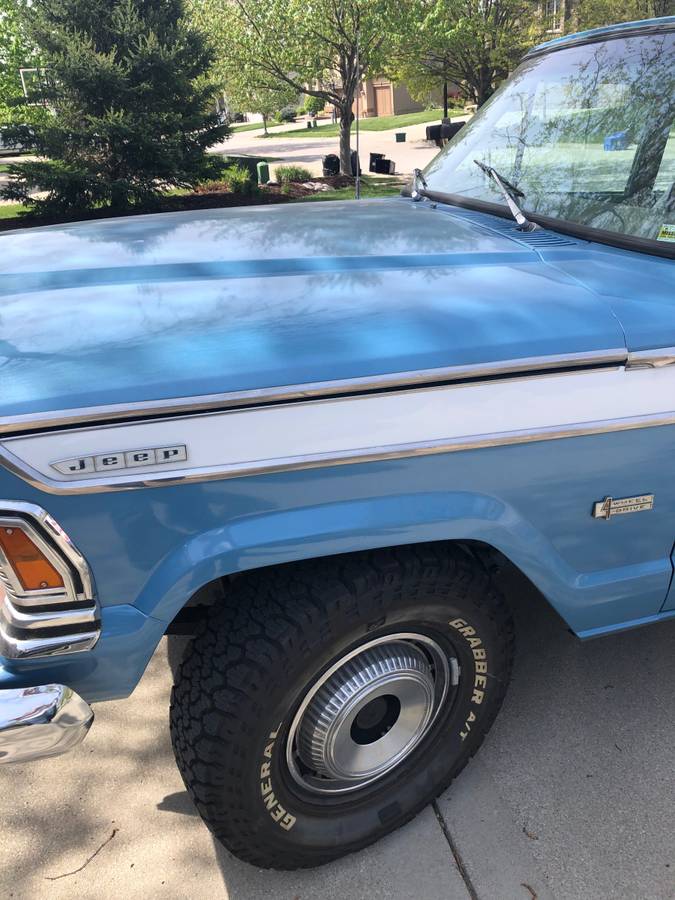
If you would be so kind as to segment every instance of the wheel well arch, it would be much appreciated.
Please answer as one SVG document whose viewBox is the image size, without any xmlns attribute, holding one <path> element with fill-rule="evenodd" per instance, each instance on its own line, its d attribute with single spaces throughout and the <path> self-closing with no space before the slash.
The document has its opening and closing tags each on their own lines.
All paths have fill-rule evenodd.
<svg viewBox="0 0 675 900">
<path fill-rule="evenodd" d="M 371 549 L 362 549 L 327 555 L 313 555 L 298 559 L 289 560 L 262 565 L 216 577 L 197 588 L 169 622 L 166 633 L 176 635 L 191 635 L 201 618 L 209 607 L 226 599 L 230 585 L 233 581 L 248 577 L 262 569 L 296 566 L 318 561 L 328 558 L 351 558 L 378 553 L 387 553 L 393 551 L 413 551 L 415 547 L 419 547 L 429 543 L 442 544 L 460 551 L 494 577 L 508 572 L 517 579 L 524 579 L 528 585 L 534 586 L 526 574 L 501 551 L 489 543 L 473 539 L 457 539 L 437 540 L 432 539 L 425 541 L 376 547 Z"/>
</svg>

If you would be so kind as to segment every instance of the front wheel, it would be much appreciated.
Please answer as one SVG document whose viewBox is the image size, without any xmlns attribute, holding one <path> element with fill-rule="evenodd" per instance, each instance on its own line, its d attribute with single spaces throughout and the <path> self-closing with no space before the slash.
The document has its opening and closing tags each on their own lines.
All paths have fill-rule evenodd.
<svg viewBox="0 0 675 900">
<path fill-rule="evenodd" d="M 436 543 L 346 556 L 261 570 L 234 581 L 226 605 L 211 608 L 187 651 L 172 694 L 171 731 L 178 766 L 198 810 L 216 837 L 236 855 L 259 866 L 288 869 L 318 865 L 370 844 L 409 820 L 449 784 L 479 747 L 501 705 L 509 679 L 514 644 L 511 616 L 483 567 L 461 548 Z"/>
</svg>

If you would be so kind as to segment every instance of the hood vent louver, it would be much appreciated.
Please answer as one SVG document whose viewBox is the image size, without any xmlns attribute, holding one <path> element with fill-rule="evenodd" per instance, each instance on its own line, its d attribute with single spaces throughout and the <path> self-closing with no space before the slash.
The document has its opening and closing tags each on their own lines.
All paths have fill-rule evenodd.
<svg viewBox="0 0 675 900">
<path fill-rule="evenodd" d="M 562 235 L 543 229 L 530 232 L 519 231 L 515 222 L 508 220 L 501 220 L 494 216 L 473 211 L 462 210 L 461 212 L 457 211 L 456 214 L 477 224 L 533 247 L 574 246 L 578 245 L 578 241 L 573 238 Z"/>
</svg>

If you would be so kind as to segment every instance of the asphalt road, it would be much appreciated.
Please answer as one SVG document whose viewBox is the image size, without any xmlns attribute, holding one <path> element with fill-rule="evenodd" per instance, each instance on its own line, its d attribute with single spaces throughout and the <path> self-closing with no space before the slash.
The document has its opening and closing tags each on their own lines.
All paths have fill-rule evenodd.
<svg viewBox="0 0 675 900">
<path fill-rule="evenodd" d="M 96 722 L 87 740 L 69 756 L 0 770 L 0 896 L 5 900 L 35 900 L 39 898 L 230 898 L 234 900 L 340 900 L 344 898 L 442 900 L 579 900 L 672 900 L 675 896 L 674 762 L 675 744 L 675 622 L 584 644 L 579 643 L 527 585 L 509 581 L 517 598 L 519 648 L 514 680 L 503 711 L 479 755 L 434 806 L 426 809 L 413 823 L 368 850 L 317 870 L 279 873 L 250 868 L 216 845 L 194 812 L 174 765 L 168 737 L 167 710 L 170 679 L 166 644 L 162 644 L 135 694 L 128 700 L 98 705 Z"/>
</svg>

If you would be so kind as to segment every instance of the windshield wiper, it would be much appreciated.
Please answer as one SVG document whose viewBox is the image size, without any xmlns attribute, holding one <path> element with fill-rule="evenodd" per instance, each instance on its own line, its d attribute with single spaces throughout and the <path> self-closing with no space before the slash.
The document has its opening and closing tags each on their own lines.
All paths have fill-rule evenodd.
<svg viewBox="0 0 675 900">
<path fill-rule="evenodd" d="M 539 226 L 527 219 L 516 200 L 517 197 L 524 198 L 525 194 L 518 188 L 513 185 L 493 168 L 478 160 L 474 159 L 474 163 L 489 177 L 494 181 L 500 190 L 518 226 L 518 230 L 529 232 L 536 230 Z"/>
<path fill-rule="evenodd" d="M 411 189 L 411 199 L 416 202 L 420 201 L 425 195 L 425 190 L 427 187 L 427 183 L 420 168 L 414 168 Z"/>
</svg>

